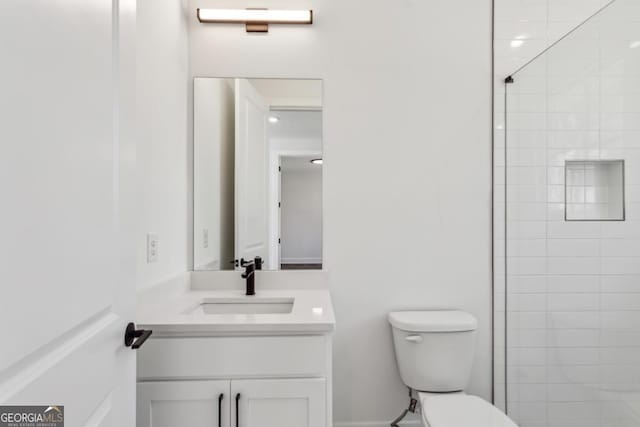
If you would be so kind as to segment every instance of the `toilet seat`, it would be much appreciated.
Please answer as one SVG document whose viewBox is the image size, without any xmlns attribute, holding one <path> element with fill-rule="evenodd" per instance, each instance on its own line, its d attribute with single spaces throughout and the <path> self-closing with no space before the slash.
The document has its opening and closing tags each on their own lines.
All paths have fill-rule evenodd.
<svg viewBox="0 0 640 427">
<path fill-rule="evenodd" d="M 481 398 L 461 393 L 435 393 L 419 392 L 418 394 L 422 409 L 422 418 L 425 426 L 432 427 L 518 427 L 510 418 L 497 408 Z"/>
</svg>

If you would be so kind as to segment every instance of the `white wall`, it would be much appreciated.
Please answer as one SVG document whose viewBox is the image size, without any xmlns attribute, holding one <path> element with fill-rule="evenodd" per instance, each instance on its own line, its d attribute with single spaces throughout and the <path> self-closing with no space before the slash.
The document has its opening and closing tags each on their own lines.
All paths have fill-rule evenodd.
<svg viewBox="0 0 640 427">
<path fill-rule="evenodd" d="M 491 233 L 491 0 L 454 0 L 435 2 L 407 0 L 296 1 L 270 0 L 266 7 L 314 8 L 314 26 L 272 27 L 267 36 L 247 35 L 241 25 L 203 25 L 196 22 L 196 7 L 246 7 L 250 2 L 233 0 L 191 0 L 189 9 L 191 76 L 300 77 L 324 79 L 323 119 L 324 165 L 324 259 L 337 317 L 334 352 L 334 418 L 338 424 L 384 425 L 406 406 L 406 390 L 398 375 L 386 313 L 397 308 L 456 307 L 473 312 L 479 319 L 478 345 L 470 392 L 491 398 L 490 263 Z"/>
<path fill-rule="evenodd" d="M 322 82 L 317 80 L 271 79 L 250 79 L 251 83 L 262 96 L 271 108 L 322 108 Z"/>
<path fill-rule="evenodd" d="M 288 167 L 285 160 L 281 175 L 281 263 L 303 264 L 308 263 L 322 263 L 322 168 L 313 164 L 303 168 L 293 166 Z M 308 162 L 306 157 L 301 161 Z"/>
<path fill-rule="evenodd" d="M 143 288 L 173 277 L 190 269 L 187 263 L 188 252 L 187 182 L 187 125 L 188 51 L 187 47 L 186 8 L 180 0 L 138 0 L 137 6 L 138 50 L 138 70 L 137 91 L 138 99 L 137 122 L 138 131 L 139 213 L 140 232 L 138 236 L 138 287 Z M 149 231 L 157 233 L 159 238 L 159 261 L 148 265 L 146 254 L 146 235 Z"/>
<path fill-rule="evenodd" d="M 234 83 L 232 79 L 205 79 L 194 80 L 194 145 L 193 149 L 194 155 L 193 165 L 194 171 L 194 269 L 231 269 L 234 256 L 234 200 L 235 108 Z M 205 240 L 205 229 L 208 235 Z"/>
</svg>

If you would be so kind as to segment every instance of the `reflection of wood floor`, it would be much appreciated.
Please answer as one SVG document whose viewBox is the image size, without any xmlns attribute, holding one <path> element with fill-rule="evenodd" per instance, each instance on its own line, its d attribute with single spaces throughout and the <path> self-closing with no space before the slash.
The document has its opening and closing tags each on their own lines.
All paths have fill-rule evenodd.
<svg viewBox="0 0 640 427">
<path fill-rule="evenodd" d="M 321 270 L 322 268 L 322 264 L 281 264 L 281 270 Z"/>
</svg>

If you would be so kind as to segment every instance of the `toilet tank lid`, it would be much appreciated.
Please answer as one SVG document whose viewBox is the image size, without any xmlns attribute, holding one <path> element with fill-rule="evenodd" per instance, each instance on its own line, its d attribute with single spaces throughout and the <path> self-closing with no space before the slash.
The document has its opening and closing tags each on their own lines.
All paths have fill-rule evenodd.
<svg viewBox="0 0 640 427">
<path fill-rule="evenodd" d="M 477 329 L 477 321 L 475 317 L 468 313 L 456 310 L 425 310 L 421 311 L 399 311 L 389 313 L 388 319 L 391 325 L 398 329 L 410 332 L 455 332 L 472 331 Z"/>
</svg>

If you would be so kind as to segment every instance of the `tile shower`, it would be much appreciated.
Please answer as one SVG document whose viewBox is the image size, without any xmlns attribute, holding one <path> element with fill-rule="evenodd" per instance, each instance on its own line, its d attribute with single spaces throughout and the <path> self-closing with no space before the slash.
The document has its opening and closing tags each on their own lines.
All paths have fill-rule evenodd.
<svg viewBox="0 0 640 427">
<path fill-rule="evenodd" d="M 620 427 L 640 426 L 640 0 L 616 0 L 512 75 L 513 81 L 507 84 L 504 102 L 505 136 L 503 146 L 497 144 L 495 202 L 495 387 L 496 401 L 521 427 L 546 426 Z"/>
</svg>

